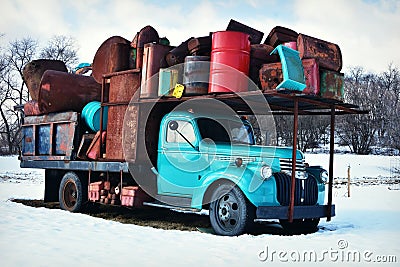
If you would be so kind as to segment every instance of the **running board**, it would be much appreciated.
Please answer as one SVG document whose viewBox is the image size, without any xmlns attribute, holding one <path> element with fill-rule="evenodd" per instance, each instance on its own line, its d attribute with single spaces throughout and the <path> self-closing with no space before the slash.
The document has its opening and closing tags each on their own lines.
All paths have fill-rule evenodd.
<svg viewBox="0 0 400 267">
<path fill-rule="evenodd" d="M 184 208 L 171 205 L 166 204 L 158 201 L 154 202 L 143 202 L 143 205 L 148 206 L 171 209 L 179 211 L 195 212 L 199 212 L 201 210 L 190 208 Z"/>
</svg>

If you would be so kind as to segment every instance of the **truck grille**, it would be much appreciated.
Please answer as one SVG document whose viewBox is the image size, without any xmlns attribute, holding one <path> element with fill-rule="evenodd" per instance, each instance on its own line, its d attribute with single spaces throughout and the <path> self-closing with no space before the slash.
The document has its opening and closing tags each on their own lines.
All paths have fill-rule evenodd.
<svg viewBox="0 0 400 267">
<path fill-rule="evenodd" d="M 287 159 L 281 158 L 280 161 L 280 167 L 282 172 L 287 172 L 285 171 L 291 172 L 292 170 L 292 161 L 291 159 Z M 299 160 L 296 160 L 296 171 L 301 171 L 305 172 L 306 170 L 305 164 L 305 160 L 303 159 Z"/>
<path fill-rule="evenodd" d="M 316 180 L 310 173 L 308 178 L 304 180 L 299 179 L 295 179 L 295 200 L 294 202 L 296 206 L 303 205 L 316 205 L 318 198 L 318 189 Z M 290 202 L 290 198 L 291 178 L 289 175 L 282 173 L 275 173 L 274 176 L 276 181 L 277 191 L 277 198 L 279 203 L 283 206 L 288 206 Z"/>
</svg>

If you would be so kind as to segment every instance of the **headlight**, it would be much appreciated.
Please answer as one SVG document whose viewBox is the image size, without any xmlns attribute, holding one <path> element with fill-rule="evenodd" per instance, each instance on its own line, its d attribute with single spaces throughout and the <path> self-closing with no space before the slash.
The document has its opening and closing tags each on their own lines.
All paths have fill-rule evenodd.
<svg viewBox="0 0 400 267">
<path fill-rule="evenodd" d="M 266 165 L 264 166 L 262 166 L 260 172 L 261 176 L 264 180 L 269 179 L 272 175 L 272 170 L 270 166 Z"/>
<path fill-rule="evenodd" d="M 320 175 L 321 180 L 325 183 L 327 183 L 329 178 L 328 172 L 325 170 L 321 172 Z"/>
</svg>

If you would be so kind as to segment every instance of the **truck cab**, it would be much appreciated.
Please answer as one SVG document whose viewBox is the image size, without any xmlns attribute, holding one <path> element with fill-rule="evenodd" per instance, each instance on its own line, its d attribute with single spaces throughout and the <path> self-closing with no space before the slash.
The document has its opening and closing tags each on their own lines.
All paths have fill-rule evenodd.
<svg viewBox="0 0 400 267">
<path fill-rule="evenodd" d="M 247 230 L 255 220 L 280 219 L 284 226 L 290 199 L 290 192 L 292 148 L 256 145 L 252 126 L 245 118 L 233 115 L 189 111 L 174 111 L 165 115 L 161 122 L 159 135 L 157 167 L 154 171 L 157 176 L 157 199 L 171 205 L 191 208 L 199 210 L 203 208 L 209 209 L 211 223 L 214 229 L 218 234 L 229 235 L 237 235 Z M 326 171 L 319 167 L 307 167 L 303 153 L 296 151 L 296 183 L 295 202 L 297 227 L 316 228 L 323 211 L 319 207 L 324 207 Z"/>
</svg>

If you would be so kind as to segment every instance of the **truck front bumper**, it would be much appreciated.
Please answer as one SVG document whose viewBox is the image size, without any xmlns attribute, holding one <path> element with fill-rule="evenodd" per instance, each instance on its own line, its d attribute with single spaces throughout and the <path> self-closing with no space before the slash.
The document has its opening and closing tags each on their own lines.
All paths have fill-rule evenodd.
<svg viewBox="0 0 400 267">
<path fill-rule="evenodd" d="M 300 219 L 321 218 L 328 217 L 329 212 L 328 209 L 328 205 L 317 205 L 313 206 L 295 206 L 294 208 L 293 219 Z M 259 206 L 256 211 L 256 215 L 257 219 L 288 219 L 288 214 L 289 206 Z M 332 205 L 330 213 L 331 217 L 335 216 L 335 205 Z"/>
</svg>

